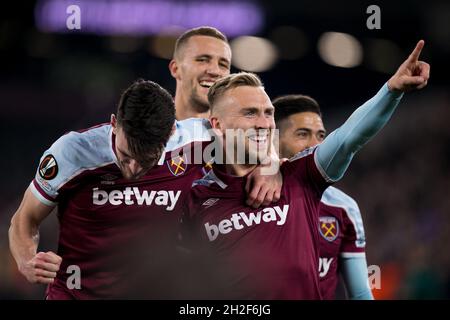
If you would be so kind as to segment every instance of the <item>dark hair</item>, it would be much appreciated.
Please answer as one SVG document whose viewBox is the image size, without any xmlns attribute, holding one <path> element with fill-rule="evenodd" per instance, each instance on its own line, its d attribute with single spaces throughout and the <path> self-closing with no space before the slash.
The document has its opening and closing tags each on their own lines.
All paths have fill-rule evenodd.
<svg viewBox="0 0 450 320">
<path fill-rule="evenodd" d="M 228 40 L 226 36 L 217 29 L 212 27 L 206 26 L 201 26 L 201 27 L 190 29 L 185 32 L 176 40 L 174 52 L 174 58 L 175 56 L 176 58 L 179 53 L 180 49 L 191 37 L 196 36 L 207 36 L 216 38 L 223 41 L 228 44 Z"/>
<path fill-rule="evenodd" d="M 305 112 L 312 112 L 317 114 L 322 118 L 322 114 L 318 102 L 314 99 L 308 96 L 304 95 L 286 95 L 278 97 L 272 101 L 272 103 L 275 109 L 275 119 L 277 126 L 283 120 L 294 114 Z"/>
<path fill-rule="evenodd" d="M 119 102 L 117 112 L 117 126 L 122 129 L 126 137 L 129 149 L 135 159 L 144 167 L 154 164 L 155 160 L 158 161 L 161 154 L 171 134 L 173 125 L 175 121 L 175 108 L 172 96 L 163 88 L 155 82 L 139 79 L 130 86 L 122 95 Z"/>
</svg>

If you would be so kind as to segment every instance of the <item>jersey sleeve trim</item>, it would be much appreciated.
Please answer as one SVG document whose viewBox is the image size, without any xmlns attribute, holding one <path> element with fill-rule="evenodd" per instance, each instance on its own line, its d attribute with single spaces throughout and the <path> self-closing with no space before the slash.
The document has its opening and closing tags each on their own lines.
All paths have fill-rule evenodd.
<svg viewBox="0 0 450 320">
<path fill-rule="evenodd" d="M 340 255 L 340 257 L 345 258 L 361 258 L 361 257 L 365 258 L 366 256 L 365 252 L 341 252 Z"/>
<path fill-rule="evenodd" d="M 315 152 L 314 155 L 314 162 L 317 168 L 317 169 L 327 183 L 334 183 L 335 181 L 328 176 L 325 171 L 320 164 L 317 158 L 317 152 Z"/>
<path fill-rule="evenodd" d="M 33 180 L 30 184 L 30 189 L 34 196 L 42 203 L 48 206 L 56 206 L 57 202 L 44 191 L 35 180 L 34 178 Z"/>
</svg>

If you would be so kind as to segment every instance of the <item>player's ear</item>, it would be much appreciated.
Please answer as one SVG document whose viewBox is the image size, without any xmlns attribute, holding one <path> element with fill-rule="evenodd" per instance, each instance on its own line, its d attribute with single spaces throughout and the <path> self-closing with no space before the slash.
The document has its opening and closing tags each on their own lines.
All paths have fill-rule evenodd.
<svg viewBox="0 0 450 320">
<path fill-rule="evenodd" d="M 221 129 L 221 124 L 217 117 L 213 116 L 210 116 L 209 120 L 212 128 L 212 136 L 218 137 L 220 141 L 222 141 L 223 144 L 223 133 Z"/>
<path fill-rule="evenodd" d="M 218 118 L 214 116 L 210 116 L 210 119 L 209 120 L 212 128 L 215 129 L 219 129 L 219 130 L 221 129 L 220 124 L 220 122 Z"/>
<path fill-rule="evenodd" d="M 179 79 L 179 74 L 178 70 L 179 70 L 177 61 L 174 59 L 172 59 L 169 64 L 169 69 L 171 74 L 173 78 L 178 79 Z"/>
<path fill-rule="evenodd" d="M 117 120 L 115 115 L 113 114 L 111 114 L 111 116 L 110 123 L 113 129 L 113 130 L 114 135 L 117 128 Z"/>
</svg>

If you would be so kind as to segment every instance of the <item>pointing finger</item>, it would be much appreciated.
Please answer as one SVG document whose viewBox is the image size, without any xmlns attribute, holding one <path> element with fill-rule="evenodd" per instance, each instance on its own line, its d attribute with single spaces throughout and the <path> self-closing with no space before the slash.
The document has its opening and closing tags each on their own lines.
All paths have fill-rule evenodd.
<svg viewBox="0 0 450 320">
<path fill-rule="evenodd" d="M 408 59 L 409 62 L 417 62 L 423 47 L 425 43 L 424 40 L 420 40 L 417 44 L 415 48 L 411 54 L 410 55 Z"/>
</svg>

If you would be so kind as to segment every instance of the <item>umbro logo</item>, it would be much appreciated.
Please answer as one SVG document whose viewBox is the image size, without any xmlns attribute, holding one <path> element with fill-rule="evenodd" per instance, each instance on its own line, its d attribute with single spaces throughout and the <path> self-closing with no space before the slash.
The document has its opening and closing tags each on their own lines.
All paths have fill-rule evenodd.
<svg viewBox="0 0 450 320">
<path fill-rule="evenodd" d="M 118 179 L 118 177 L 112 174 L 108 174 L 110 173 L 103 175 L 99 178 L 101 178 L 101 182 L 99 182 L 103 185 L 113 185 L 115 184 L 114 180 Z"/>
<path fill-rule="evenodd" d="M 220 199 L 218 198 L 211 198 L 207 200 L 202 204 L 202 206 L 206 206 L 209 207 L 215 204 Z"/>
</svg>

